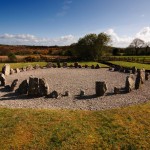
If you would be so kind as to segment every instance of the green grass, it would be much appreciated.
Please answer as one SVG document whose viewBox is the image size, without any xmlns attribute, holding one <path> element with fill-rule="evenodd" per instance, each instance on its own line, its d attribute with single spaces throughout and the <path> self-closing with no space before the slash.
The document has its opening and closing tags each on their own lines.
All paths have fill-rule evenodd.
<svg viewBox="0 0 150 150">
<path fill-rule="evenodd" d="M 146 60 L 150 60 L 150 56 L 110 56 L 108 57 L 119 58 L 132 58 L 141 60 L 145 59 Z"/>
<path fill-rule="evenodd" d="M 120 149 L 150 149 L 150 103 L 135 106 L 105 111 L 84 111 L 78 110 L 74 111 L 70 110 L 58 110 L 18 109 L 14 109 L 0 108 L 0 150 L 11 149 L 44 149 L 67 150 L 72 149 L 76 150 L 115 149 L 113 150 Z"/>
<path fill-rule="evenodd" d="M 11 68 L 22 68 L 22 67 L 30 65 L 35 66 L 37 64 L 39 64 L 41 66 L 46 66 L 47 62 L 30 62 L 26 63 L 7 63 L 10 64 Z M 83 66 L 84 65 L 86 64 L 89 65 L 89 66 L 98 64 L 102 67 L 109 67 L 107 65 L 95 62 L 80 62 L 79 64 Z M 3 66 L 5 63 L 0 63 L 0 70 L 1 70 Z M 68 62 L 68 65 L 73 64 L 73 63 Z"/>
<path fill-rule="evenodd" d="M 127 67 L 133 67 L 134 66 L 138 68 L 139 69 L 146 68 L 144 69 L 150 70 L 150 65 L 148 64 L 135 63 L 122 61 L 109 61 L 110 63 L 122 66 Z"/>
<path fill-rule="evenodd" d="M 44 62 L 30 62 L 26 63 L 7 63 L 10 64 L 11 68 L 22 68 L 22 67 L 30 65 L 35 66 L 37 64 L 41 65 L 39 66 L 44 66 L 48 63 Z M 4 64 L 7 64 L 5 63 L 0 63 L 0 70 L 2 68 Z"/>
</svg>

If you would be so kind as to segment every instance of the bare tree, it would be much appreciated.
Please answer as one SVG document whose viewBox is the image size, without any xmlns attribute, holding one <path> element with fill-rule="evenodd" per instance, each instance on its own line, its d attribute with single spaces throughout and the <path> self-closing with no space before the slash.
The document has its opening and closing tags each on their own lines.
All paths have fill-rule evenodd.
<svg viewBox="0 0 150 150">
<path fill-rule="evenodd" d="M 146 43 L 142 40 L 138 38 L 137 38 L 133 40 L 129 46 L 130 48 L 134 48 L 135 52 L 135 55 L 138 55 L 138 51 L 140 47 L 141 49 L 145 44 Z"/>
</svg>

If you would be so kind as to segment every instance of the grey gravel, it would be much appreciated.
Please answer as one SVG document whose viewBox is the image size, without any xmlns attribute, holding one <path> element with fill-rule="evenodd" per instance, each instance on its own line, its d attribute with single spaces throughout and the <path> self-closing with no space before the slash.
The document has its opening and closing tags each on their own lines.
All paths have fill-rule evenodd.
<svg viewBox="0 0 150 150">
<path fill-rule="evenodd" d="M 69 68 L 49 68 L 45 69 L 37 69 L 10 75 L 6 77 L 7 81 L 6 85 L 10 85 L 14 79 L 19 78 L 18 85 L 24 80 L 27 79 L 32 75 L 41 78 L 45 78 L 50 88 L 50 93 L 55 90 L 62 94 L 66 91 L 69 91 L 70 95 L 69 97 L 63 96 L 56 99 L 44 97 L 34 98 L 30 98 L 25 95 L 17 95 L 13 92 L 8 92 L 4 87 L 0 87 L 0 107 L 17 108 L 23 108 L 56 109 L 70 109 L 93 110 L 101 110 L 114 108 L 123 107 L 131 105 L 140 103 L 144 103 L 150 100 L 150 80 L 146 81 L 139 90 L 133 90 L 132 92 L 125 94 L 114 94 L 114 87 L 124 87 L 126 78 L 130 74 L 121 73 L 117 72 L 109 71 L 109 69 L 102 69 Z M 105 81 L 108 87 L 108 89 L 103 97 L 95 97 L 95 81 Z M 82 97 L 78 96 L 81 88 L 87 93 Z"/>
</svg>

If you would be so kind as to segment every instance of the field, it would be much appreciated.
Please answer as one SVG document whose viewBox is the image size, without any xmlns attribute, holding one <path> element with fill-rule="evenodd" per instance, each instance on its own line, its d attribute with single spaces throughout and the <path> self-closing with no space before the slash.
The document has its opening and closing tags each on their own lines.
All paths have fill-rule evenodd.
<svg viewBox="0 0 150 150">
<path fill-rule="evenodd" d="M 139 69 L 146 68 L 144 69 L 150 70 L 150 64 L 146 64 L 136 63 L 131 62 L 119 61 L 108 61 L 113 64 L 118 65 L 125 67 L 133 67 L 134 66 L 138 68 Z"/>
<path fill-rule="evenodd" d="M 5 149 L 64 149 L 62 150 L 71 149 L 85 150 L 98 149 L 150 149 L 150 103 L 141 105 L 135 106 L 118 109 L 103 111 L 87 111 L 55 110 L 50 110 L 16 109 L 12 109 L 0 108 L 0 149 L 4 150 Z"/>
</svg>

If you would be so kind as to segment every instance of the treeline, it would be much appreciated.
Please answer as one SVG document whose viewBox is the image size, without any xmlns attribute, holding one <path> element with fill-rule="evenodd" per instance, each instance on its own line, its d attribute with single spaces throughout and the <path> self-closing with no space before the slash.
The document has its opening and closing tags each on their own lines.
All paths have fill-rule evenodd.
<svg viewBox="0 0 150 150">
<path fill-rule="evenodd" d="M 62 51 L 66 51 L 66 48 L 67 50 L 69 46 L 21 46 L 5 45 L 0 45 L 0 55 L 3 55 L 1 56 L 6 55 L 4 56 L 11 54 L 9 53 L 14 53 L 16 55 L 35 55 L 33 54 L 37 55 L 35 54 L 48 55 L 61 55 L 62 53 Z"/>
</svg>

